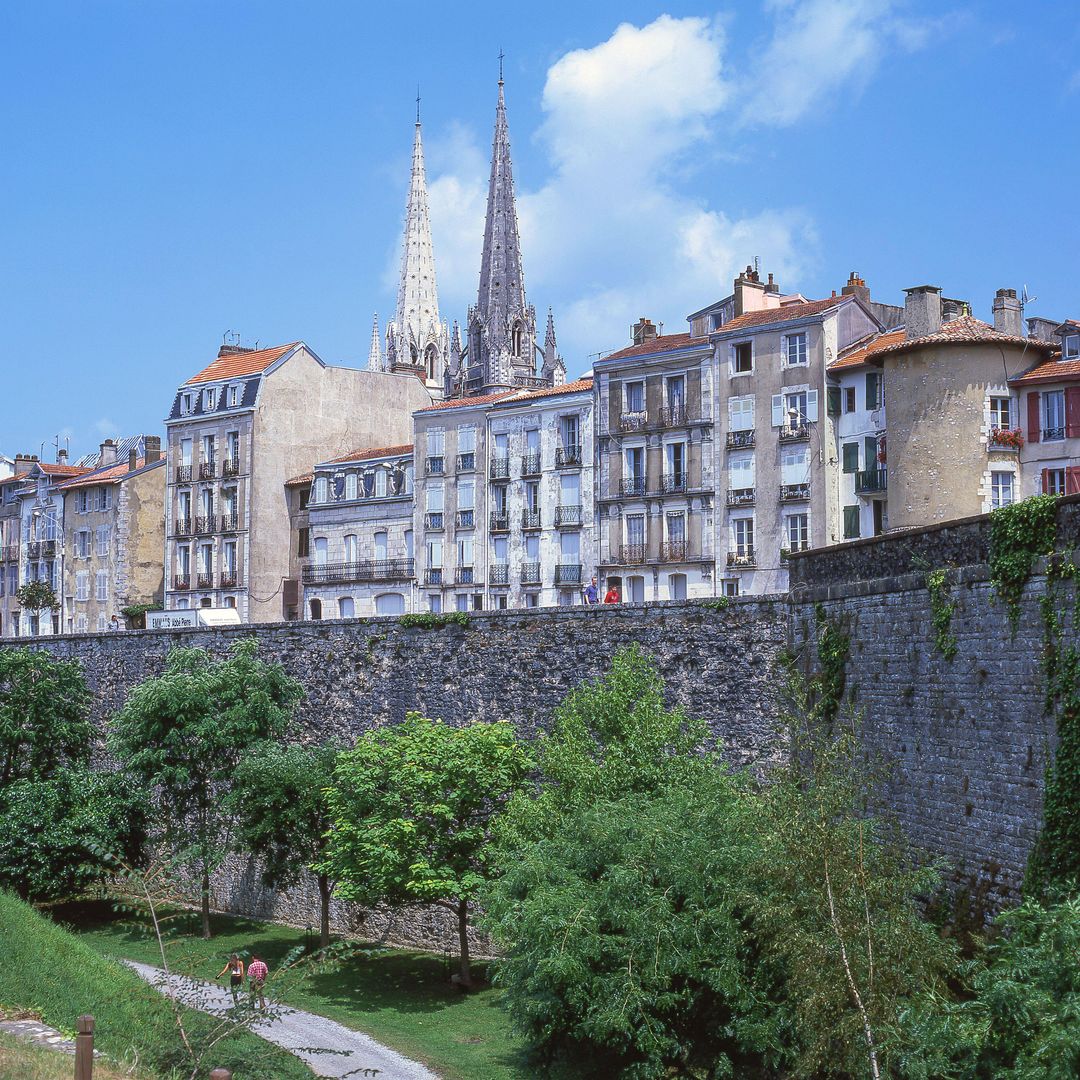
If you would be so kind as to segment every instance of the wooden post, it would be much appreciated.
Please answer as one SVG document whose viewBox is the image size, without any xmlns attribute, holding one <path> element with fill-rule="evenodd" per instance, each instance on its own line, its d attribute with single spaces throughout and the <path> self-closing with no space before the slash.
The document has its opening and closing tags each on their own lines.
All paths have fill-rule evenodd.
<svg viewBox="0 0 1080 1080">
<path fill-rule="evenodd" d="M 232 1080 L 232 1075 L 231 1071 L 223 1068 L 219 1069 L 215 1069 L 210 1075 L 210 1080 Z"/>
<path fill-rule="evenodd" d="M 90 1015 L 85 1015 L 78 1018 L 76 1039 L 74 1080 L 92 1080 L 93 1069 L 94 1017 Z"/>
</svg>

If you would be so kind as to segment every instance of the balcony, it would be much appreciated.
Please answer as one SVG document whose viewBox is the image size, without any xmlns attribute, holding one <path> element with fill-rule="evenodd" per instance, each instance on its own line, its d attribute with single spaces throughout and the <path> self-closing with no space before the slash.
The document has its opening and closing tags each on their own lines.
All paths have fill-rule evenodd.
<svg viewBox="0 0 1080 1080">
<path fill-rule="evenodd" d="M 622 545 L 619 550 L 619 556 L 618 563 L 621 565 L 635 565 L 644 563 L 646 560 L 646 544 L 632 544 Z"/>
<path fill-rule="evenodd" d="M 582 525 L 583 515 L 583 507 L 580 505 L 560 505 L 555 508 L 555 523 L 556 527 L 577 527 Z"/>
<path fill-rule="evenodd" d="M 490 514 L 489 527 L 492 532 L 504 532 L 509 531 L 509 514 L 505 510 L 501 511 L 495 511 Z"/>
<path fill-rule="evenodd" d="M 646 481 L 644 476 L 638 476 L 624 479 L 620 483 L 620 494 L 625 497 L 644 496 L 646 487 Z"/>
<path fill-rule="evenodd" d="M 1022 432 L 1019 428 L 1015 429 L 1009 429 L 993 428 L 989 435 L 988 443 L 990 451 L 1017 453 L 1023 446 L 1024 441 Z"/>
<path fill-rule="evenodd" d="M 582 464 L 582 449 L 580 445 L 565 445 L 556 447 L 555 456 L 555 461 L 556 467 L 563 468 L 569 468 L 580 467 Z"/>
<path fill-rule="evenodd" d="M 686 560 L 688 547 L 686 540 L 680 541 L 670 541 L 666 542 L 661 545 L 660 559 L 664 562 L 682 562 Z"/>
<path fill-rule="evenodd" d="M 302 570 L 302 579 L 304 584 L 338 584 L 381 581 L 407 581 L 414 577 L 414 558 L 400 558 L 365 560 L 326 564 L 306 564 Z"/>
<path fill-rule="evenodd" d="M 471 509 L 457 511 L 456 520 L 457 529 L 471 529 L 475 527 L 475 511 Z"/>
<path fill-rule="evenodd" d="M 861 495 L 866 494 L 882 493 L 886 491 L 887 485 L 887 470 L 883 468 L 855 472 L 855 487 L 856 493 Z"/>
<path fill-rule="evenodd" d="M 781 485 L 779 499 L 780 503 L 805 501 L 810 499 L 810 482 L 804 483 Z"/>
<path fill-rule="evenodd" d="M 509 456 L 501 455 L 491 459 L 489 466 L 489 478 L 495 480 L 508 479 L 510 475 L 510 461 Z"/>
<path fill-rule="evenodd" d="M 28 541 L 26 545 L 26 550 L 28 559 L 32 560 L 40 558 L 42 545 L 40 541 Z"/>
<path fill-rule="evenodd" d="M 786 425 L 779 428 L 778 435 L 778 440 L 782 444 L 809 440 L 811 431 L 810 423 L 799 423 L 801 424 Z"/>
<path fill-rule="evenodd" d="M 539 584 L 541 577 L 541 566 L 539 562 L 527 562 L 522 564 L 521 571 L 521 584 Z"/>
<path fill-rule="evenodd" d="M 785 562 L 791 554 L 809 550 L 810 545 L 808 540 L 804 540 L 789 543 L 789 545 L 780 549 L 780 558 L 782 562 Z"/>
<path fill-rule="evenodd" d="M 527 477 L 540 475 L 541 471 L 541 455 L 539 451 L 531 451 L 522 455 L 521 462 L 521 473 L 523 477 Z"/>
<path fill-rule="evenodd" d="M 4 561 L 18 561 L 19 557 L 19 545 L 5 545 L 0 551 L 0 557 Z"/>
<path fill-rule="evenodd" d="M 197 574 L 196 582 L 199 589 L 212 589 L 214 586 L 214 575 L 210 572 L 201 572 Z"/>
<path fill-rule="evenodd" d="M 214 479 L 216 475 L 216 463 L 212 460 L 201 462 L 199 466 L 199 476 L 200 480 L 207 480 Z"/>
<path fill-rule="evenodd" d="M 533 376 L 513 375 L 511 381 L 514 386 L 532 389 L 539 389 L 548 387 L 550 385 L 548 381 L 541 377 Z"/>
<path fill-rule="evenodd" d="M 239 528 L 239 519 L 237 514 L 225 514 L 220 517 L 220 528 L 222 532 L 236 532 Z"/>
<path fill-rule="evenodd" d="M 194 520 L 194 530 L 196 534 L 202 535 L 214 532 L 215 528 L 215 518 L 212 514 L 208 516 L 197 516 Z"/>
<path fill-rule="evenodd" d="M 646 411 L 641 411 L 629 412 L 621 414 L 618 421 L 618 430 L 622 432 L 631 432 L 643 430 L 648 426 L 648 415 Z"/>
<path fill-rule="evenodd" d="M 1042 442 L 1053 441 L 1059 441 L 1065 438 L 1065 427 L 1051 427 L 1042 429 Z"/>
<path fill-rule="evenodd" d="M 523 530 L 536 530 L 541 528 L 541 513 L 539 509 L 529 509 L 527 508 L 522 510 L 522 522 L 521 526 Z"/>
<path fill-rule="evenodd" d="M 220 587 L 223 589 L 233 589 L 239 587 L 240 582 L 238 574 L 234 571 L 225 571 L 220 576 Z"/>
<path fill-rule="evenodd" d="M 751 568 L 756 566 L 756 554 L 753 548 L 748 547 L 744 547 L 727 553 L 727 566 L 735 568 Z"/>
<path fill-rule="evenodd" d="M 672 494 L 685 493 L 687 489 L 687 476 L 684 470 L 683 472 L 667 473 L 662 476 L 662 490 L 664 494 Z"/>
<path fill-rule="evenodd" d="M 558 564 L 555 568 L 555 585 L 582 585 L 582 564 Z"/>
<path fill-rule="evenodd" d="M 726 504 L 730 507 L 734 507 L 753 506 L 755 502 L 755 488 L 743 488 L 741 489 L 729 489 L 727 492 Z"/>
<path fill-rule="evenodd" d="M 174 590 L 186 590 L 190 588 L 190 574 L 176 574 L 173 579 L 173 586 Z"/>
<path fill-rule="evenodd" d="M 732 431 L 728 431 L 726 437 L 726 449 L 742 449 L 753 448 L 755 444 L 755 432 L 752 428 L 748 430 Z"/>
<path fill-rule="evenodd" d="M 457 567 L 455 570 L 455 583 L 459 585 L 471 585 L 475 583 L 474 576 L 474 567 Z"/>
<path fill-rule="evenodd" d="M 441 568 L 427 568 L 425 571 L 425 584 L 430 585 L 441 585 L 443 581 L 443 572 Z"/>
<path fill-rule="evenodd" d="M 175 519 L 173 525 L 173 534 L 176 536 L 188 536 L 193 534 L 193 520 L 189 517 Z"/>
<path fill-rule="evenodd" d="M 489 567 L 488 578 L 489 584 L 501 586 L 509 584 L 509 565 L 506 563 L 495 563 Z"/>
<path fill-rule="evenodd" d="M 428 456 L 425 461 L 425 469 L 426 475 L 435 475 L 440 476 L 445 474 L 445 459 L 441 456 Z"/>
<path fill-rule="evenodd" d="M 457 460 L 457 471 L 462 472 L 466 472 L 475 471 L 476 463 L 476 457 L 475 452 L 458 453 Z"/>
<path fill-rule="evenodd" d="M 222 477 L 236 477 L 239 473 L 239 462 L 237 458 L 225 458 L 222 464 Z"/>
<path fill-rule="evenodd" d="M 175 470 L 176 483 L 187 483 L 192 481 L 192 465 L 178 465 Z"/>
<path fill-rule="evenodd" d="M 425 514 L 425 528 L 429 530 L 444 530 L 444 514 L 441 512 L 429 512 Z"/>
<path fill-rule="evenodd" d="M 695 418 L 690 416 L 685 405 L 681 404 L 675 404 L 662 407 L 659 416 L 661 427 L 682 427 Z"/>
</svg>

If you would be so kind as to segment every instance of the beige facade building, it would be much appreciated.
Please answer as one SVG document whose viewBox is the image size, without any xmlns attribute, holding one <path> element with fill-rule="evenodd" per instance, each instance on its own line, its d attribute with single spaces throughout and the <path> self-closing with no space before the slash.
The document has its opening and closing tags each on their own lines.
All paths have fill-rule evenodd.
<svg viewBox="0 0 1080 1080">
<path fill-rule="evenodd" d="M 167 422 L 168 448 L 165 560 L 166 608 L 237 607 L 242 621 L 263 622 L 281 619 L 297 606 L 300 582 L 290 573 L 295 569 L 286 481 L 312 464 L 357 446 L 381 446 L 408 442 L 412 412 L 432 400 L 426 387 L 413 375 L 328 366 L 303 341 L 260 351 L 223 345 L 216 360 L 179 387 Z"/>
<path fill-rule="evenodd" d="M 134 447 L 125 461 L 113 461 L 116 447 L 111 440 L 102 445 L 99 468 L 59 485 L 64 501 L 63 528 L 63 630 L 69 633 L 101 632 L 112 629 L 126 629 L 130 625 L 122 609 L 138 605 L 163 605 L 164 577 L 162 558 L 164 535 L 165 464 L 158 437 L 145 436 L 145 455 L 140 458 Z"/>
</svg>

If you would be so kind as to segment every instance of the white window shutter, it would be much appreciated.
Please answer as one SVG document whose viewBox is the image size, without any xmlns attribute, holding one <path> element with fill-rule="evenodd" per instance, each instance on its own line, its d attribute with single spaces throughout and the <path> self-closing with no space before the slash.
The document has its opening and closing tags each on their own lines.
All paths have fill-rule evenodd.
<svg viewBox="0 0 1080 1080">
<path fill-rule="evenodd" d="M 807 420 L 815 423 L 818 419 L 818 392 L 816 389 L 808 390 L 807 399 Z"/>
<path fill-rule="evenodd" d="M 783 395 L 776 394 L 772 396 L 772 427 L 779 427 L 784 425 Z"/>
</svg>

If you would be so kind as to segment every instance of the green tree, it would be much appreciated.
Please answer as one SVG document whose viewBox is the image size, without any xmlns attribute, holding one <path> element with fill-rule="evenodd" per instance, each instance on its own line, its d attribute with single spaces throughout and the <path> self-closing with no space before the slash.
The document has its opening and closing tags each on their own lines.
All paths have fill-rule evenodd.
<svg viewBox="0 0 1080 1080">
<path fill-rule="evenodd" d="M 16 598 L 22 609 L 33 612 L 39 620 L 43 611 L 56 612 L 60 607 L 60 602 L 51 584 L 44 579 L 34 579 L 21 586 L 16 592 Z"/>
<path fill-rule="evenodd" d="M 233 813 L 226 799 L 236 767 L 246 751 L 260 740 L 283 737 L 303 690 L 278 664 L 260 661 L 254 637 L 235 643 L 225 658 L 215 660 L 202 648 L 174 649 L 167 655 L 164 673 L 138 684 L 110 725 L 110 746 L 126 768 L 158 794 L 157 804 L 166 839 L 199 874 L 203 938 L 210 937 L 209 904 L 210 878 L 228 850 Z"/>
<path fill-rule="evenodd" d="M 94 729 L 86 716 L 90 698 L 81 667 L 77 662 L 56 660 L 47 652 L 22 648 L 0 650 L 0 791 L 15 780 L 48 778 L 64 763 L 82 763 L 88 760 Z"/>
<path fill-rule="evenodd" d="M 113 857 L 133 864 L 140 862 L 146 827 L 146 802 L 142 791 L 132 786 L 128 778 L 114 772 L 101 772 L 77 766 L 60 768 L 46 779 L 19 779 L 0 792 L 0 887 L 9 889 L 27 901 L 40 902 L 78 896 L 113 872 Z"/>
<path fill-rule="evenodd" d="M 285 746 L 268 741 L 258 745 L 242 759 L 235 772 L 231 800 L 239 822 L 239 838 L 246 849 L 261 859 L 266 886 L 288 887 L 295 884 L 305 872 L 325 863 L 331 824 L 327 797 L 340 747 L 331 743 Z M 325 870 L 315 870 L 320 897 L 320 945 L 325 948 L 330 942 L 329 915 L 332 882 Z"/>
<path fill-rule="evenodd" d="M 460 947 L 459 979 L 464 986 L 471 985 L 468 936 L 469 908 L 487 874 L 491 822 L 508 797 L 523 785 L 531 765 L 530 753 L 506 723 L 477 723 L 458 728 L 411 713 L 403 724 L 371 730 L 359 738 L 355 748 L 341 753 L 328 799 L 333 823 L 329 858 L 320 871 L 337 878 L 337 895 L 366 904 L 386 903 L 394 907 L 433 903 L 450 909 L 457 916 Z"/>
</svg>

